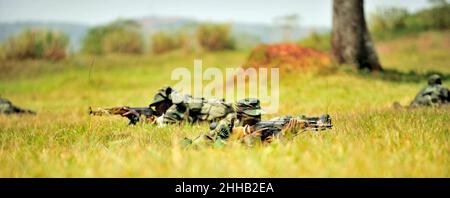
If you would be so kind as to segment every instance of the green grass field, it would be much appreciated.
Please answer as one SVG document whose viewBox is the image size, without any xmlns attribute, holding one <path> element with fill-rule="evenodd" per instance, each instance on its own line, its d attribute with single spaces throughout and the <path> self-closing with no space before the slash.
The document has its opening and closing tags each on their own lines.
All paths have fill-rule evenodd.
<svg viewBox="0 0 450 198">
<path fill-rule="evenodd" d="M 38 111 L 37 116 L 0 116 L 0 177 L 450 177 L 450 108 L 409 110 L 392 108 L 392 102 L 397 101 L 404 105 L 408 105 L 419 89 L 426 84 L 426 75 L 437 71 L 444 75 L 444 84 L 450 87 L 450 32 L 427 32 L 380 43 L 376 43 L 381 61 L 387 72 L 372 74 L 357 71 L 347 66 L 336 66 L 324 71 L 306 71 L 282 73 L 280 77 L 280 110 L 278 114 L 297 114 L 316 115 L 328 112 L 334 120 L 334 129 L 318 133 L 310 132 L 299 135 L 291 142 L 275 142 L 269 145 L 250 148 L 231 142 L 223 148 L 184 149 L 178 144 L 183 137 L 192 137 L 208 129 L 206 125 L 157 127 L 141 124 L 129 127 L 125 118 L 117 117 L 92 117 L 87 114 L 87 106 L 116 106 L 120 105 L 147 106 L 156 90 L 162 86 L 175 83 L 170 80 L 171 71 L 179 66 L 192 67 L 194 58 L 203 59 L 203 67 L 229 67 L 243 64 L 249 52 L 243 51 L 191 54 L 176 53 L 159 56 L 135 56 L 113 55 L 98 57 L 76 55 L 59 62 L 33 60 L 0 62 L 0 94 L 20 106 Z"/>
</svg>

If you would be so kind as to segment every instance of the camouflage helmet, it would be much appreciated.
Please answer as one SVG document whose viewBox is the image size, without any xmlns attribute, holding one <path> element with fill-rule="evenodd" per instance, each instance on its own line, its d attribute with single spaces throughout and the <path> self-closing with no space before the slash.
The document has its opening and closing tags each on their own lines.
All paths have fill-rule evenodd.
<svg viewBox="0 0 450 198">
<path fill-rule="evenodd" d="M 155 94 L 153 102 L 148 106 L 151 106 L 149 107 L 154 106 L 163 101 L 167 100 L 171 100 L 170 94 L 171 94 L 173 90 L 172 89 L 170 86 L 166 86 L 162 88 L 158 90 L 159 91 Z"/>
<path fill-rule="evenodd" d="M 433 85 L 442 84 L 440 75 L 436 74 L 432 75 L 428 78 L 428 83 L 429 85 Z"/>
<path fill-rule="evenodd" d="M 252 98 L 245 98 L 247 99 L 242 99 L 237 102 L 236 105 L 236 112 L 241 113 L 243 113 L 252 116 L 260 116 L 263 112 L 260 106 L 260 102 L 258 99 Z"/>
</svg>

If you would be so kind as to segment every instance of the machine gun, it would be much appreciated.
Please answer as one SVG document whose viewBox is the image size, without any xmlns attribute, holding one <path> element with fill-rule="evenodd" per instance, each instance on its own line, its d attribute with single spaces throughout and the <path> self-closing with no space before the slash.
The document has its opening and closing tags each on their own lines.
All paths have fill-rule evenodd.
<svg viewBox="0 0 450 198">
<path fill-rule="evenodd" d="M 151 122 L 154 122 L 158 115 L 157 114 L 154 110 L 149 107 L 135 107 L 121 106 L 123 107 L 102 108 L 98 108 L 94 110 L 93 111 L 91 107 L 89 107 L 89 114 L 92 115 L 100 116 L 107 115 L 120 115 L 129 119 L 129 125 L 134 125 L 140 121 L 140 116 L 145 116 L 146 119 Z"/>
</svg>

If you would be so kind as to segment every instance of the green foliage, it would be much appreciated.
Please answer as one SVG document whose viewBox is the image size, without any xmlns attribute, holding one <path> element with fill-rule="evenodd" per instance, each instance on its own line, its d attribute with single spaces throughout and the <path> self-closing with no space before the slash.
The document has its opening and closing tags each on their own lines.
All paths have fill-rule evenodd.
<svg viewBox="0 0 450 198">
<path fill-rule="evenodd" d="M 102 54 L 103 52 L 102 43 L 103 37 L 107 34 L 107 30 L 104 26 L 100 26 L 96 27 L 90 28 L 83 40 L 82 52 L 90 54 Z"/>
<path fill-rule="evenodd" d="M 231 49 L 235 49 L 235 43 L 234 39 L 231 38 L 230 31 L 230 26 L 227 24 L 212 24 L 204 23 L 206 24 L 201 24 L 197 29 L 196 33 L 197 39 L 200 45 L 205 49 L 209 51 L 215 51 Z"/>
<path fill-rule="evenodd" d="M 316 31 L 312 31 L 309 35 L 309 36 L 305 38 L 300 40 L 299 43 L 301 46 L 315 49 L 321 51 L 329 51 L 331 48 L 331 33 L 327 32 L 328 33 L 317 33 Z"/>
<path fill-rule="evenodd" d="M 120 53 L 139 54 L 143 52 L 143 45 L 144 43 L 140 33 L 136 31 L 124 29 L 118 29 L 107 34 L 103 39 L 103 49 L 105 53 Z"/>
<path fill-rule="evenodd" d="M 375 33 L 382 32 L 382 30 L 386 30 L 397 31 L 406 27 L 406 19 L 411 16 L 405 8 L 400 8 L 390 7 L 392 8 L 388 8 L 378 9 L 376 13 L 372 14 L 370 21 L 371 21 L 370 25 L 370 29 L 372 29 Z"/>
<path fill-rule="evenodd" d="M 386 39 L 413 32 L 419 32 L 429 30 L 441 30 L 450 28 L 450 5 L 444 0 L 440 0 L 436 1 L 432 1 L 431 7 L 419 11 L 415 13 L 410 13 L 405 9 L 392 7 L 379 9 L 371 15 L 369 22 L 369 27 L 375 38 L 380 39 Z"/>
<path fill-rule="evenodd" d="M 19 34 L 11 37 L 2 45 L 2 57 L 5 59 L 17 59 L 21 60 L 26 59 L 38 59 L 59 60 L 65 58 L 66 54 L 67 47 L 69 42 L 68 36 L 60 32 L 51 31 L 47 30 L 29 30 L 25 30 Z"/>
<path fill-rule="evenodd" d="M 450 28 L 450 4 L 445 1 L 436 1 L 431 8 L 420 11 L 410 17 L 406 19 L 406 27 L 421 30 L 429 30 L 434 29 L 439 30 L 446 29 Z"/>
<path fill-rule="evenodd" d="M 153 53 L 160 54 L 182 48 L 187 49 L 189 46 L 189 37 L 187 33 L 183 31 L 178 31 L 174 33 L 167 32 L 163 31 L 159 31 L 151 35 L 151 48 L 153 52 Z"/>
<path fill-rule="evenodd" d="M 141 35 L 140 28 L 139 24 L 134 21 L 130 20 L 118 20 L 106 25 L 94 27 L 89 30 L 86 36 L 83 41 L 83 46 L 82 51 L 86 53 L 92 54 L 115 53 L 121 53 L 138 54 L 143 52 L 144 47 L 144 43 L 143 39 Z"/>
</svg>

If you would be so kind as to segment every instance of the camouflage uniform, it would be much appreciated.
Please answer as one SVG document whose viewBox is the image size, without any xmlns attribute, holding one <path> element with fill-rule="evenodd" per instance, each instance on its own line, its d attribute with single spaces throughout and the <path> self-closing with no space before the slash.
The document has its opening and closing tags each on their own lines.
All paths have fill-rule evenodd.
<svg viewBox="0 0 450 198">
<path fill-rule="evenodd" d="M 247 145 L 252 145 L 259 140 L 262 142 L 271 142 L 272 138 L 281 136 L 286 137 L 287 133 L 279 133 L 282 131 L 288 131 L 292 136 L 300 130 L 312 130 L 317 131 L 332 127 L 330 115 L 326 114 L 319 117 L 306 117 L 305 115 L 295 116 L 285 116 L 273 118 L 267 121 L 261 121 L 262 110 L 258 99 L 244 99 L 237 102 L 235 108 L 236 112 L 228 115 L 225 119 L 220 120 L 217 124 L 212 124 L 209 132 L 201 134 L 196 138 L 192 140 L 185 138 L 184 143 L 186 146 L 191 145 L 223 145 L 224 141 L 230 138 L 232 133 L 234 138 L 236 134 L 239 141 Z"/>
<path fill-rule="evenodd" d="M 234 112 L 231 104 L 226 103 L 224 99 L 215 99 L 195 98 L 188 94 L 182 93 L 169 87 L 162 87 L 155 96 L 154 101 L 150 105 L 150 107 L 155 107 L 155 111 L 162 115 L 163 113 L 163 122 L 169 124 L 178 123 L 182 121 L 187 121 L 191 123 L 199 121 L 205 121 L 212 122 L 217 121 L 224 118 L 229 114 Z"/>
<path fill-rule="evenodd" d="M 428 81 L 428 85 L 421 90 L 416 96 L 414 100 L 412 101 L 410 106 L 412 107 L 425 106 L 437 106 L 450 103 L 450 90 L 443 86 L 442 85 L 441 77 L 438 75 L 433 75 L 429 77 Z"/>
<path fill-rule="evenodd" d="M 237 102 L 235 106 L 235 112 L 228 114 L 225 118 L 221 120 L 217 123 L 212 123 L 210 127 L 210 131 L 206 133 L 202 134 L 196 138 L 192 140 L 186 138 L 184 143 L 188 145 L 192 144 L 197 145 L 203 143 L 213 143 L 221 145 L 223 141 L 229 138 L 231 134 L 234 127 L 245 126 L 251 126 L 261 121 L 261 116 L 262 110 L 260 106 L 260 102 L 258 99 L 246 98 L 248 99 L 243 99 Z"/>
<path fill-rule="evenodd" d="M 0 98 L 0 114 L 20 114 L 25 113 L 34 114 L 34 112 L 30 110 L 22 109 L 14 105 L 8 100 L 6 99 Z"/>
</svg>

